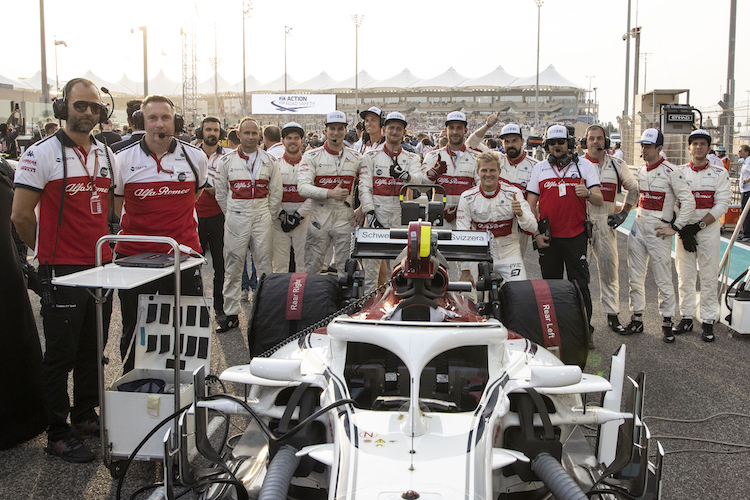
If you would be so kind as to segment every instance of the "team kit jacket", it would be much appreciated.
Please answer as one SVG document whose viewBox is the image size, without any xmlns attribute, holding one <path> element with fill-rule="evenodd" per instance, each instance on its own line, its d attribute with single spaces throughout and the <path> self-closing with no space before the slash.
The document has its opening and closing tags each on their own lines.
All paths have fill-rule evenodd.
<svg viewBox="0 0 750 500">
<path fill-rule="evenodd" d="M 432 181 L 444 187 L 447 195 L 447 201 L 445 211 L 445 221 L 452 224 L 455 219 L 460 196 L 463 192 L 479 183 L 477 171 L 476 158 L 479 154 L 477 150 L 464 147 L 458 152 L 451 151 L 448 146 L 432 151 L 425 156 L 422 167 L 423 175 Z M 447 164 L 447 171 L 434 179 L 430 178 L 429 173 L 439 160 Z"/>
<path fill-rule="evenodd" d="M 638 211 L 636 217 L 650 223 L 669 224 L 672 220 L 673 214 L 678 213 L 673 223 L 678 229 L 682 229 L 688 222 L 694 210 L 694 206 L 684 207 L 679 212 L 677 200 L 689 200 L 693 198 L 692 194 L 681 172 L 672 164 L 661 158 L 653 165 L 642 165 L 636 175 L 639 191 Z"/>
<path fill-rule="evenodd" d="M 276 217 L 281 209 L 282 191 L 282 178 L 279 174 L 275 158 L 261 149 L 257 149 L 252 166 L 248 165 L 248 157 L 239 148 L 230 152 L 219 160 L 217 171 L 216 198 L 219 205 L 227 215 L 231 213 L 247 214 L 262 207 L 267 207 L 272 217 Z"/>
</svg>

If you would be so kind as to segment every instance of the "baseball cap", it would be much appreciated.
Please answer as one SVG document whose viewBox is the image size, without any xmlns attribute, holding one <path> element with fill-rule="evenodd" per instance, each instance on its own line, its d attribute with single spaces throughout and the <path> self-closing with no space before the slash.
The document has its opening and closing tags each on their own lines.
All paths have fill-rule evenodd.
<svg viewBox="0 0 750 500">
<path fill-rule="evenodd" d="M 635 142 L 637 143 L 649 145 L 655 144 L 655 145 L 659 146 L 663 145 L 664 139 L 663 134 L 657 129 L 653 128 L 649 128 L 643 132 L 641 140 Z"/>
<path fill-rule="evenodd" d="M 514 134 L 518 135 L 523 138 L 521 130 L 519 125 L 512 123 L 505 125 L 502 129 L 499 137 L 502 139 L 506 136 Z"/>
<path fill-rule="evenodd" d="M 380 117 L 384 114 L 383 113 L 381 109 L 375 106 L 373 106 L 368 109 L 361 112 L 360 115 L 361 118 L 364 119 L 368 113 L 371 113 L 379 117 Z"/>
<path fill-rule="evenodd" d="M 707 140 L 709 146 L 712 141 L 710 134 L 705 130 L 701 129 L 697 129 L 690 134 L 688 138 L 688 144 L 690 145 L 696 139 L 701 138 Z"/>
<path fill-rule="evenodd" d="M 715 150 L 717 151 L 726 152 L 726 151 L 725 147 L 721 146 L 720 146 Z"/>
<path fill-rule="evenodd" d="M 446 127 L 450 122 L 461 122 L 468 126 L 467 118 L 465 114 L 459 111 L 455 111 L 448 114 L 445 123 Z"/>
<path fill-rule="evenodd" d="M 289 122 L 283 126 L 281 133 L 282 137 L 286 137 L 289 133 L 294 132 L 299 132 L 300 137 L 304 137 L 305 133 L 301 125 L 295 122 Z"/>
<path fill-rule="evenodd" d="M 346 115 L 342 112 L 338 111 L 334 111 L 326 114 L 326 125 L 336 123 L 347 124 Z"/>
<path fill-rule="evenodd" d="M 390 121 L 396 121 L 401 122 L 406 128 L 407 124 L 407 123 L 406 119 L 404 115 L 398 112 L 392 112 L 388 114 L 386 118 L 385 123 L 386 124 Z"/>
<path fill-rule="evenodd" d="M 564 125 L 552 125 L 547 129 L 546 136 L 547 139 L 558 139 L 560 138 L 565 139 L 569 139 L 568 130 Z"/>
</svg>

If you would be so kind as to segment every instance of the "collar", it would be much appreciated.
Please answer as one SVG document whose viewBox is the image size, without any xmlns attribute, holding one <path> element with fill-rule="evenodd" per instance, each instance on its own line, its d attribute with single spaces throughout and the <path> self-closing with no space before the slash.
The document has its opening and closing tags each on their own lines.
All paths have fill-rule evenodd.
<svg viewBox="0 0 750 500">
<path fill-rule="evenodd" d="M 385 137 L 384 134 L 381 138 L 381 139 L 374 143 L 370 140 L 369 139 L 365 146 L 379 145 L 384 143 L 385 141 Z"/>
<path fill-rule="evenodd" d="M 664 158 L 660 156 L 658 161 L 655 164 L 651 165 L 647 165 L 647 171 L 651 171 L 656 168 L 664 162 Z"/>
<path fill-rule="evenodd" d="M 693 164 L 692 159 L 689 163 L 690 168 L 694 171 L 697 172 L 701 171 L 705 169 L 709 166 L 709 162 L 707 160 L 705 164 L 701 166 L 697 166 Z"/>
<path fill-rule="evenodd" d="M 331 150 L 328 146 L 327 142 L 328 141 L 324 142 L 323 147 L 326 152 L 333 156 L 341 156 L 343 153 L 343 148 L 342 151 L 338 152 Z"/>
<path fill-rule="evenodd" d="M 249 155 L 245 154 L 242 150 L 241 146 L 239 146 L 236 151 L 238 152 L 238 154 L 243 160 L 248 161 L 249 159 Z M 249 153 L 252 154 L 256 154 L 256 158 L 259 153 L 259 149 L 257 148 L 255 152 L 256 153 Z"/>
<path fill-rule="evenodd" d="M 447 144 L 445 148 L 449 155 L 453 157 L 457 157 L 457 153 L 453 151 L 450 147 L 450 144 Z M 465 144 L 462 144 L 462 146 L 460 150 L 458 150 L 462 153 L 466 151 L 466 147 Z"/>
<path fill-rule="evenodd" d="M 149 148 L 145 141 L 146 137 L 144 133 L 144 136 L 140 139 L 139 143 L 142 150 L 147 156 L 151 156 L 153 153 Z M 177 146 L 177 141 L 173 138 L 167 151 L 169 153 L 173 153 Z"/>
<path fill-rule="evenodd" d="M 496 197 L 497 195 L 501 190 L 500 182 L 498 179 L 498 184 L 497 188 L 493 193 L 489 194 L 485 193 L 486 192 L 482 189 L 481 184 L 478 186 L 480 192 L 484 198 L 486 198 L 490 199 Z"/>
<path fill-rule="evenodd" d="M 293 166 L 297 164 L 301 161 L 302 155 L 301 155 L 295 160 L 291 159 L 284 151 L 283 157 L 285 161 L 289 164 Z"/>
<path fill-rule="evenodd" d="M 516 166 L 522 162 L 526 157 L 526 152 L 522 151 L 515 159 L 511 158 L 506 155 L 507 158 L 509 162 L 512 166 Z"/>
<path fill-rule="evenodd" d="M 598 164 L 599 162 L 600 161 L 596 159 L 589 156 L 587 151 L 586 155 L 585 153 L 585 158 L 591 162 L 595 164 Z M 606 160 L 606 155 L 605 158 Z"/>
<path fill-rule="evenodd" d="M 224 150 L 223 146 L 219 145 L 218 146 L 216 150 L 213 154 L 220 155 L 224 154 Z M 212 156 L 206 152 L 202 145 L 201 144 L 201 148 L 200 148 L 207 156 L 209 158 Z"/>
<path fill-rule="evenodd" d="M 59 128 L 54 134 L 62 144 L 62 145 L 66 147 L 74 148 L 79 145 L 66 134 L 63 128 Z M 93 136 L 89 135 L 90 140 L 92 145 L 96 145 L 96 142 Z"/>
<path fill-rule="evenodd" d="M 399 148 L 398 151 L 394 152 L 390 152 L 385 146 L 381 149 L 387 156 L 391 158 L 396 158 L 402 153 L 403 149 L 399 144 Z"/>
</svg>

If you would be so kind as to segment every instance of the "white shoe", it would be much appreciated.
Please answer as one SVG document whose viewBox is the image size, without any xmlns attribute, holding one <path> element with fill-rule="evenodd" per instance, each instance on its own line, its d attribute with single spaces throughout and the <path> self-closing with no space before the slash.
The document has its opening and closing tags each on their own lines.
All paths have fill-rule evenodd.
<svg viewBox="0 0 750 500">
<path fill-rule="evenodd" d="M 249 290 L 242 290 L 240 300 L 243 302 L 248 302 L 249 300 Z"/>
</svg>

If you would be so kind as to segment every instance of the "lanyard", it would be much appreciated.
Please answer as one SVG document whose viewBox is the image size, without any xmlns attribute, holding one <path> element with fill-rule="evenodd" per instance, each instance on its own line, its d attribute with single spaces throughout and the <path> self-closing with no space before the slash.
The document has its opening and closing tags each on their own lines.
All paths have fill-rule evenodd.
<svg viewBox="0 0 750 500">
<path fill-rule="evenodd" d="M 93 176 L 89 173 L 87 166 L 87 158 L 88 156 L 85 150 L 80 146 L 76 146 L 72 148 L 82 165 L 87 175 L 91 182 L 92 188 L 92 197 L 99 196 L 96 190 L 96 180 L 98 172 L 98 157 L 94 149 L 94 154 L 95 162 Z"/>
<path fill-rule="evenodd" d="M 162 172 L 162 171 L 172 175 L 174 172 L 161 166 L 161 159 L 169 153 L 169 151 L 168 151 L 164 153 L 159 157 L 157 157 L 155 153 L 151 152 L 151 156 L 155 161 L 157 165 L 157 173 Z"/>
<path fill-rule="evenodd" d="M 450 149 L 450 146 L 446 146 L 446 150 L 448 153 L 454 167 L 456 170 L 458 161 L 460 161 L 460 155 L 465 152 L 466 148 L 463 144 L 462 147 L 459 151 L 455 152 L 454 151 Z"/>
</svg>

